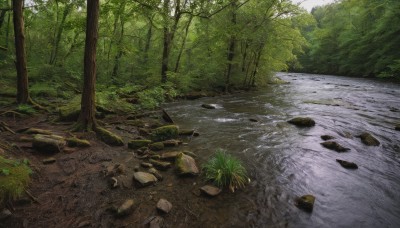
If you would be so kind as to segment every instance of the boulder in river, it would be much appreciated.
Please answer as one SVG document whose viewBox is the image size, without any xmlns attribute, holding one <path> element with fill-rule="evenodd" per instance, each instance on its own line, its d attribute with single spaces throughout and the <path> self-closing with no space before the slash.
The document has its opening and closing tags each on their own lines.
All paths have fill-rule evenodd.
<svg viewBox="0 0 400 228">
<path fill-rule="evenodd" d="M 370 146 L 379 146 L 380 144 L 380 142 L 374 137 L 369 133 L 365 132 L 358 136 L 362 139 L 361 140 L 365 145 Z"/>
<path fill-rule="evenodd" d="M 148 146 L 151 142 L 151 140 L 132 140 L 128 142 L 128 148 L 133 149 L 137 149 Z"/>
<path fill-rule="evenodd" d="M 328 149 L 334 150 L 338 152 L 345 152 L 351 149 L 347 148 L 346 148 L 342 146 L 338 143 L 334 141 L 328 141 L 326 142 L 321 143 L 321 145 Z"/>
<path fill-rule="evenodd" d="M 322 134 L 321 139 L 325 141 L 335 139 L 335 137 L 328 135 L 323 135 Z"/>
<path fill-rule="evenodd" d="M 168 201 L 165 199 L 160 199 L 157 204 L 157 209 L 161 212 L 166 214 L 170 212 L 172 208 L 172 204 Z"/>
<path fill-rule="evenodd" d="M 63 137 L 55 135 L 44 135 L 38 134 L 34 136 L 32 143 L 32 147 L 38 151 L 46 153 L 54 153 L 62 151 L 66 143 L 65 139 Z"/>
<path fill-rule="evenodd" d="M 208 185 L 206 185 L 200 188 L 200 190 L 204 193 L 209 196 L 213 196 L 212 197 L 216 196 L 221 193 L 222 189 L 219 188 L 214 186 Z"/>
<path fill-rule="evenodd" d="M 183 176 L 186 175 L 197 175 L 199 174 L 199 170 L 194 159 L 190 156 L 183 153 L 180 153 L 176 158 L 176 162 L 175 160 L 177 170 L 179 175 Z"/>
<path fill-rule="evenodd" d="M 259 122 L 259 120 L 255 118 L 249 118 L 249 121 L 252 122 Z"/>
<path fill-rule="evenodd" d="M 213 105 L 209 104 L 203 104 L 200 106 L 206 109 L 215 109 L 217 108 Z"/>
<path fill-rule="evenodd" d="M 156 182 L 157 182 L 157 178 L 152 174 L 144 172 L 135 172 L 134 175 L 134 179 L 138 182 L 139 182 L 141 186 L 147 186 L 152 184 Z"/>
<path fill-rule="evenodd" d="M 117 211 L 117 215 L 120 216 L 125 216 L 129 214 L 133 211 L 134 201 L 133 199 L 129 199 L 127 200 L 119 207 L 118 207 Z"/>
<path fill-rule="evenodd" d="M 352 162 L 344 161 L 345 160 L 336 159 L 337 162 L 343 167 L 349 169 L 358 169 L 358 165 Z"/>
<path fill-rule="evenodd" d="M 311 212 L 312 212 L 315 200 L 315 197 L 312 195 L 305 195 L 300 197 L 299 197 L 295 199 L 295 205 L 300 208 L 306 211 Z"/>
<path fill-rule="evenodd" d="M 165 126 L 154 129 L 151 135 L 152 139 L 155 141 L 162 141 L 177 138 L 179 133 L 179 128 L 175 125 L 168 125 L 166 126 Z"/>
<path fill-rule="evenodd" d="M 308 117 L 296 117 L 288 121 L 288 123 L 295 125 L 299 127 L 310 127 L 315 126 L 315 121 L 312 119 Z"/>
</svg>

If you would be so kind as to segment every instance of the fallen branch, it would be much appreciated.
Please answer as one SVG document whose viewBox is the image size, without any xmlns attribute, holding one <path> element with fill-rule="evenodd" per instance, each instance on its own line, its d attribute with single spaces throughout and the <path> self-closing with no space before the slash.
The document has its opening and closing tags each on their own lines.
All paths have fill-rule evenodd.
<svg viewBox="0 0 400 228">
<path fill-rule="evenodd" d="M 36 197 L 33 196 L 29 191 L 25 189 L 25 193 L 36 203 L 41 204 Z"/>
<path fill-rule="evenodd" d="M 17 134 L 15 132 L 8 127 L 6 123 L 2 122 L 0 122 L 0 131 L 7 131 L 12 133 L 13 134 Z"/>
</svg>

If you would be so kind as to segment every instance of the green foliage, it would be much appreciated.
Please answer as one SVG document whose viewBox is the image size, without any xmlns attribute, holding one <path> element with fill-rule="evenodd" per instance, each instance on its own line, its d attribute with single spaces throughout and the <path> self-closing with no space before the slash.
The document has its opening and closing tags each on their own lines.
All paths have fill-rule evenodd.
<svg viewBox="0 0 400 228">
<path fill-rule="evenodd" d="M 205 176 L 207 180 L 213 181 L 217 186 L 222 187 L 228 186 L 232 193 L 236 189 L 243 188 L 248 181 L 247 173 L 240 160 L 239 160 L 231 155 L 226 153 L 224 150 L 218 149 L 213 157 L 209 160 L 207 162 L 203 167 Z"/>
<path fill-rule="evenodd" d="M 154 87 L 156 88 L 148 89 L 138 93 L 139 101 L 141 107 L 145 109 L 154 109 L 158 107 L 159 107 L 160 104 L 165 101 L 164 95 L 165 93 L 164 89 L 163 89 L 160 87 Z"/>
<path fill-rule="evenodd" d="M 14 160 L 8 159 L 3 158 L 5 157 L 0 156 L 0 206 L 2 206 L 10 200 L 16 199 L 22 194 L 30 179 L 30 174 L 32 173 L 31 169 L 27 166 L 26 162 L 22 162 Z"/>
<path fill-rule="evenodd" d="M 44 83 L 35 83 L 30 89 L 30 93 L 32 97 L 41 97 L 54 98 L 58 95 L 56 86 Z"/>
<path fill-rule="evenodd" d="M 19 106 L 18 104 L 16 111 L 23 114 L 29 115 L 33 115 L 37 112 L 36 111 L 31 105 L 25 104 L 20 104 Z"/>
</svg>

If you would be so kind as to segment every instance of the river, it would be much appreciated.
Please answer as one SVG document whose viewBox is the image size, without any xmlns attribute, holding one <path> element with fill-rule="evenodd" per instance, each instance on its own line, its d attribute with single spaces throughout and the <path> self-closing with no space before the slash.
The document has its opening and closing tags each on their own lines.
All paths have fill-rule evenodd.
<svg viewBox="0 0 400 228">
<path fill-rule="evenodd" d="M 205 225 L 226 227 L 400 227 L 400 132 L 394 130 L 395 123 L 400 122 L 400 85 L 364 79 L 322 75 L 278 73 L 278 76 L 291 84 L 272 85 L 254 92 L 199 99 L 194 101 L 179 101 L 168 105 L 167 110 L 181 128 L 196 128 L 202 135 L 190 141 L 190 148 L 200 156 L 200 163 L 205 162 L 218 148 L 222 148 L 243 160 L 253 182 L 245 189 L 215 200 L 212 209 L 212 217 L 200 217 L 199 222 Z M 312 193 L 316 198 L 313 213 L 308 213 L 297 208 L 294 204 L 294 197 Z M 340 144 L 351 149 L 348 153 L 338 153 L 322 147 L 320 135 L 333 135 Z M 298 128 L 285 122 L 295 116 L 307 116 L 316 120 L 316 126 L 311 128 Z M 366 131 L 374 135 L 382 144 L 377 147 L 370 147 L 363 144 L 356 136 Z M 341 159 L 358 163 L 358 170 L 347 170 L 340 166 L 334 159 Z M 217 108 L 213 110 L 204 109 L 200 107 L 202 103 L 215 104 Z M 260 122 L 250 122 L 249 118 L 257 118 Z"/>
</svg>

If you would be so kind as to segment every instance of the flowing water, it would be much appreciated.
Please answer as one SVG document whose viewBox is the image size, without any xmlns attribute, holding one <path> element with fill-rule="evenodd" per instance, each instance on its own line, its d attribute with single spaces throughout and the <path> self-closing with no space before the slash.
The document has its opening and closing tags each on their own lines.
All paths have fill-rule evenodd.
<svg viewBox="0 0 400 228">
<path fill-rule="evenodd" d="M 222 148 L 243 160 L 252 180 L 251 184 L 245 189 L 234 194 L 225 194 L 211 200 L 210 207 L 205 209 L 214 216 L 199 216 L 199 224 L 221 227 L 400 227 L 400 132 L 394 130 L 395 123 L 400 123 L 400 85 L 363 79 L 321 75 L 281 73 L 277 75 L 291 84 L 274 85 L 256 92 L 209 98 L 204 98 L 194 101 L 181 101 L 167 105 L 167 110 L 180 127 L 197 129 L 202 135 L 190 141 L 190 148 L 199 155 L 199 162 L 202 163 L 210 157 L 217 148 Z M 316 198 L 313 213 L 307 213 L 294 206 L 294 197 L 312 193 Z M 346 153 L 339 153 L 321 147 L 321 136 L 326 134 L 334 136 L 339 144 L 352 149 Z M 317 124 L 311 128 L 298 128 L 285 122 L 295 116 L 307 116 L 313 118 Z M 356 136 L 363 132 L 371 132 L 382 144 L 377 147 L 370 147 L 363 144 Z M 347 170 L 340 166 L 334 159 L 341 159 L 358 163 L 358 170 Z M 217 108 L 212 111 L 200 107 L 201 103 L 215 104 Z M 249 118 L 257 118 L 260 122 L 250 122 Z"/>
</svg>

